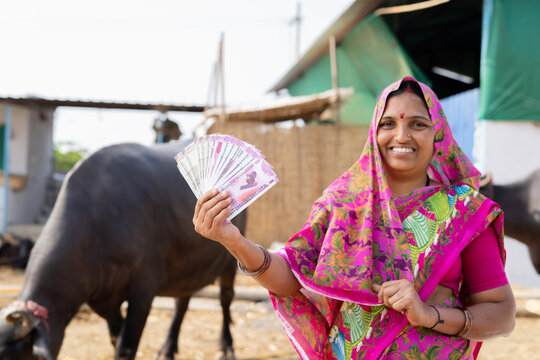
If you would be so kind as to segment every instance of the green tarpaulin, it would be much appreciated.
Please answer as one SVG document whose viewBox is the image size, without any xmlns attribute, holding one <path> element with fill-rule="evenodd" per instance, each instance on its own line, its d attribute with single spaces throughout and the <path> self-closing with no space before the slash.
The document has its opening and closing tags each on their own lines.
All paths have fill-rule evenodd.
<svg viewBox="0 0 540 360">
<path fill-rule="evenodd" d="M 484 0 L 481 73 L 479 118 L 487 120 L 529 120 L 540 121 L 540 24 L 540 0 Z"/>
<path fill-rule="evenodd" d="M 362 21 L 343 38 L 338 45 L 336 53 L 337 61 L 338 87 L 354 87 L 355 92 L 347 104 L 340 112 L 340 122 L 346 124 L 369 124 L 379 94 L 388 84 L 408 75 L 429 84 L 428 80 L 409 58 L 383 20 L 373 14 Z M 324 91 L 332 88 L 330 62 L 329 54 L 326 54 L 288 87 L 289 93 L 294 96 L 311 94 Z"/>
</svg>

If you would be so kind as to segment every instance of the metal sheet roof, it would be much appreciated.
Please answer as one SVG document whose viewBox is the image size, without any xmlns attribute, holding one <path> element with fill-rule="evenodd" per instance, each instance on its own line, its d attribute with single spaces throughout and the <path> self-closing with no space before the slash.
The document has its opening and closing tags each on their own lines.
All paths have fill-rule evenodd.
<svg viewBox="0 0 540 360">
<path fill-rule="evenodd" d="M 192 112 L 203 112 L 205 108 L 204 106 L 189 105 L 169 104 L 136 103 L 118 102 L 95 101 L 83 100 L 50 99 L 35 97 L 0 97 L 0 103 L 5 103 L 28 106 L 61 107 L 59 106 L 72 107 L 82 107 L 95 108 L 118 109 L 147 110 L 153 110 L 163 112 L 169 111 Z"/>
</svg>

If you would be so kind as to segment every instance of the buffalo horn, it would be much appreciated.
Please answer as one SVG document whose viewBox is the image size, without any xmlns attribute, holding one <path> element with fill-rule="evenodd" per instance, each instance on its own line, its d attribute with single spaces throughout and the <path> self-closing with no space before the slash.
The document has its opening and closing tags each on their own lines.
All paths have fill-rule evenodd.
<svg viewBox="0 0 540 360">
<path fill-rule="evenodd" d="M 485 175 L 481 177 L 479 185 L 480 188 L 486 186 L 492 182 L 492 176 L 490 173 L 486 173 Z"/>
<path fill-rule="evenodd" d="M 8 312 L 5 316 L 6 321 L 12 323 L 15 328 L 16 340 L 25 337 L 32 329 L 33 323 L 30 315 L 27 311 L 21 310 L 13 310 L 15 311 Z"/>
</svg>

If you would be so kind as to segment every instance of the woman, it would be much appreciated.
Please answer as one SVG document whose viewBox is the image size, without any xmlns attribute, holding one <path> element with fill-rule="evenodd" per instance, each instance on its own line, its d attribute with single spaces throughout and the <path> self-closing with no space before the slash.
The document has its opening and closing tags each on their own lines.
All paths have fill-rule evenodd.
<svg viewBox="0 0 540 360">
<path fill-rule="evenodd" d="M 360 158 L 352 167 L 327 188 L 313 206 L 310 217 L 300 232 L 291 238 L 281 252 L 272 255 L 243 237 L 233 225 L 224 221 L 230 211 L 230 199 L 226 193 L 209 192 L 198 201 L 193 219 L 196 231 L 204 236 L 222 243 L 238 260 L 240 268 L 269 290 L 277 315 L 302 359 L 400 359 L 404 358 L 467 359 L 476 357 L 482 340 L 511 334 L 515 320 L 515 301 L 503 269 L 505 257 L 503 245 L 502 214 L 499 205 L 477 193 L 479 174 L 454 141 L 440 104 L 432 90 L 408 76 L 386 88 L 379 97 L 366 145 Z"/>
</svg>

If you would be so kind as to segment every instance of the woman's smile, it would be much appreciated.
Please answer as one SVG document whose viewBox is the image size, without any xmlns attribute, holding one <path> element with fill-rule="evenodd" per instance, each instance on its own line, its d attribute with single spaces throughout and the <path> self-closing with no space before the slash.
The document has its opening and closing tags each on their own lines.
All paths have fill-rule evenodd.
<svg viewBox="0 0 540 360">
<path fill-rule="evenodd" d="M 415 150 L 413 148 L 405 147 L 391 147 L 390 149 L 394 152 L 404 154 L 413 153 Z"/>
</svg>

